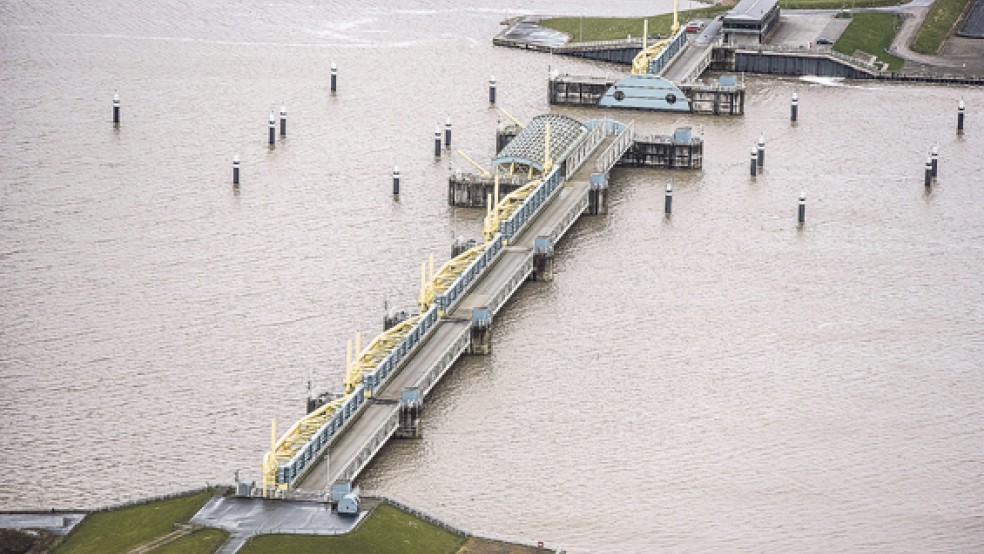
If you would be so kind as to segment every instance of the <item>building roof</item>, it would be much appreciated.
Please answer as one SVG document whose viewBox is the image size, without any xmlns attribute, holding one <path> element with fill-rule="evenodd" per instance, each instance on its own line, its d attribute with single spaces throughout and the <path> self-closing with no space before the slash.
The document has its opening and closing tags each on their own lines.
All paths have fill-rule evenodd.
<svg viewBox="0 0 984 554">
<path fill-rule="evenodd" d="M 777 4 L 779 0 L 741 0 L 738 4 L 727 13 L 724 18 L 727 21 L 761 21 Z"/>
<path fill-rule="evenodd" d="M 546 124 L 550 121 L 550 152 L 553 163 L 558 164 L 567 156 L 569 152 L 588 132 L 587 127 L 576 119 L 561 114 L 547 114 L 534 117 L 518 135 L 503 148 L 492 161 L 493 165 L 500 165 L 514 163 L 534 168 L 539 172 L 543 171 L 545 160 L 545 148 Z"/>
<path fill-rule="evenodd" d="M 631 74 L 617 81 L 601 98 L 598 105 L 602 107 L 625 108 L 665 111 L 690 112 L 691 108 L 689 101 L 684 93 L 672 82 L 662 77 L 651 74 Z"/>
</svg>

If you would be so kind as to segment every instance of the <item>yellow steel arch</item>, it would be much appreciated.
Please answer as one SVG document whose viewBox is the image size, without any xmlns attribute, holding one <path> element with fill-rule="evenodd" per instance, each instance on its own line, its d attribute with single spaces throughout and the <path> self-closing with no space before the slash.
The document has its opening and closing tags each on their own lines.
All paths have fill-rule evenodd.
<svg viewBox="0 0 984 554">
<path fill-rule="evenodd" d="M 423 281 L 418 301 L 421 313 L 425 312 L 439 295 L 446 291 L 473 261 L 478 258 L 488 245 L 488 243 L 482 243 L 462 253 L 445 263 L 436 273 L 432 271 L 430 280 Z"/>
<path fill-rule="evenodd" d="M 660 54 L 679 30 L 680 26 L 678 20 L 678 0 L 674 0 L 673 17 L 673 21 L 669 38 L 660 40 L 653 44 L 648 46 L 646 44 L 648 33 L 648 20 L 644 18 L 643 49 L 633 58 L 631 74 L 648 74 L 650 62 Z"/>
</svg>

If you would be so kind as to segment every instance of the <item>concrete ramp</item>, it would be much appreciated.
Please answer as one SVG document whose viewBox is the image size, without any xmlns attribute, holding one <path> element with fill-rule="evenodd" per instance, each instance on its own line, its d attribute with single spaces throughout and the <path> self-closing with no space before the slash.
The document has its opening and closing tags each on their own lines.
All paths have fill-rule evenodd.
<svg viewBox="0 0 984 554">
<path fill-rule="evenodd" d="M 700 76 L 709 66 L 711 61 L 713 45 L 690 42 L 673 60 L 661 73 L 663 77 L 676 83 L 683 83 L 697 80 Z"/>
</svg>

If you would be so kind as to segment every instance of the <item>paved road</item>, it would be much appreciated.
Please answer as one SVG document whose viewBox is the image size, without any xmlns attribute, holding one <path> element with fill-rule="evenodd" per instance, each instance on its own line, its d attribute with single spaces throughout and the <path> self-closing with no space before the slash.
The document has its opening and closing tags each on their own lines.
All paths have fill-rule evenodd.
<svg viewBox="0 0 984 554">
<path fill-rule="evenodd" d="M 712 44 L 701 44 L 693 41 L 689 41 L 682 51 L 678 53 L 670 64 L 662 73 L 663 77 L 675 83 L 681 83 L 691 74 L 695 71 L 696 67 L 711 48 Z"/>
<path fill-rule="evenodd" d="M 587 193 L 589 176 L 593 172 L 596 161 L 614 138 L 608 136 L 595 150 L 578 173 L 573 176 L 522 232 L 511 240 L 509 245 L 451 313 L 441 319 L 428 338 L 406 364 L 377 394 L 377 400 L 398 400 L 404 387 L 417 385 L 461 334 L 469 329 L 471 308 L 487 306 L 490 300 L 510 282 L 528 257 L 537 236 L 548 234 L 562 221 L 566 213 Z M 382 425 L 399 410 L 398 404 L 373 402 L 363 408 L 362 414 L 345 429 L 329 446 L 329 467 L 325 467 L 325 458 L 318 460 L 310 471 L 295 487 L 302 491 L 324 491 L 328 483 L 336 481 L 344 470 L 360 453 Z"/>
<path fill-rule="evenodd" d="M 907 61 L 928 66 L 953 68 L 960 67 L 960 63 L 946 59 L 940 56 L 920 54 L 912 51 L 909 47 L 916 33 L 922 24 L 929 9 L 928 5 L 912 7 L 907 5 L 905 8 L 897 11 L 903 18 L 902 25 L 889 48 L 889 52 Z"/>
<path fill-rule="evenodd" d="M 230 537 L 217 552 L 224 554 L 237 552 L 250 537 L 256 535 L 278 533 L 316 535 L 335 535 L 350 532 L 365 517 L 366 511 L 352 516 L 341 515 L 332 512 L 328 504 L 311 502 L 294 502 L 256 498 L 226 497 L 213 497 L 190 519 L 191 523 L 222 529 L 230 533 Z"/>
</svg>

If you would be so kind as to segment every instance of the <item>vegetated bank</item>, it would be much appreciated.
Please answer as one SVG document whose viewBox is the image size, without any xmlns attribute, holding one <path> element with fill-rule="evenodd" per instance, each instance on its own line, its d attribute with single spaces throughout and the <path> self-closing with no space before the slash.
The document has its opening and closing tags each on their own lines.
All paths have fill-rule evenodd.
<svg viewBox="0 0 984 554">
<path fill-rule="evenodd" d="M 904 60 L 886 52 L 890 46 L 896 34 L 896 30 L 901 21 L 899 14 L 890 13 L 862 12 L 853 14 L 852 21 L 833 46 L 834 50 L 847 55 L 853 55 L 855 51 L 859 50 L 865 53 L 877 56 L 879 60 L 888 64 L 888 70 L 896 71 L 902 68 Z"/>
<path fill-rule="evenodd" d="M 649 34 L 669 35 L 673 18 L 672 13 L 651 16 L 629 18 L 611 17 L 570 17 L 548 18 L 537 21 L 538 25 L 568 34 L 573 42 L 581 42 L 624 39 L 628 36 L 641 36 L 644 20 L 648 20 Z M 678 17 L 681 26 L 691 19 L 710 19 L 727 12 L 735 5 L 734 1 L 697 9 L 680 11 Z M 780 0 L 780 8 L 785 9 L 840 9 L 846 6 L 845 0 Z M 876 7 L 898 5 L 906 3 L 898 0 L 854 0 L 851 7 Z"/>
<path fill-rule="evenodd" d="M 63 542 L 53 551 L 57 554 L 102 554 L 114 552 L 124 552 L 159 539 L 173 532 L 175 524 L 185 523 L 211 498 L 216 494 L 216 490 L 206 490 L 197 493 L 100 512 L 91 513 L 68 534 Z M 225 541 L 228 535 L 224 530 L 200 530 L 177 540 L 184 549 L 171 551 L 193 553 L 197 552 L 210 553 Z"/>
<path fill-rule="evenodd" d="M 568 34 L 573 42 L 581 42 L 624 39 L 628 36 L 642 36 L 644 20 L 648 20 L 648 27 L 650 35 L 666 36 L 670 34 L 673 17 L 672 13 L 645 17 L 625 18 L 569 17 L 543 19 L 537 22 L 538 25 Z M 718 5 L 699 9 L 680 11 L 679 22 L 682 26 L 691 18 L 712 18 L 730 10 L 730 7 Z"/>
<path fill-rule="evenodd" d="M 970 0 L 935 0 L 910 46 L 911 50 L 925 54 L 937 54 L 945 41 L 953 32 L 960 17 L 967 9 L 970 4 Z"/>
<path fill-rule="evenodd" d="M 190 519 L 214 496 L 230 493 L 227 488 L 214 488 L 157 500 L 142 501 L 123 507 L 90 513 L 64 538 L 49 533 L 12 530 L 0 530 L 0 552 L 53 552 L 57 554 L 98 554 L 127 552 L 139 547 L 152 547 L 153 554 L 212 554 L 229 539 L 229 532 L 219 529 L 189 525 Z M 555 552 L 552 550 L 472 536 L 460 529 L 448 530 L 380 500 L 368 499 L 367 506 L 373 506 L 369 514 L 352 533 L 334 536 L 294 535 L 284 534 L 254 536 L 244 546 L 242 552 L 259 553 L 331 553 L 370 552 L 382 554 L 410 552 L 425 554 L 529 554 Z"/>
</svg>

